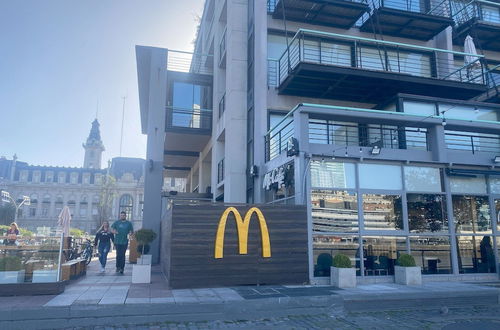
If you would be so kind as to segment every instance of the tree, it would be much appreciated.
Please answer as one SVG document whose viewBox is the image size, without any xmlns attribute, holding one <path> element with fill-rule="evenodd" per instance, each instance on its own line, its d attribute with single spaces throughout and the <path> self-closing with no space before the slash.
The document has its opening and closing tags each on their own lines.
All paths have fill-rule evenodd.
<svg viewBox="0 0 500 330">
<path fill-rule="evenodd" d="M 117 194 L 116 189 L 116 180 L 113 176 L 109 175 L 104 175 L 100 188 L 99 196 L 98 211 L 98 225 L 100 226 L 104 221 L 108 221 L 111 217 L 112 213 L 112 205 L 113 201 Z"/>
<path fill-rule="evenodd" d="M 8 203 L 4 203 L 6 204 L 0 206 L 0 225 L 10 225 L 11 222 L 14 221 L 15 215 L 15 208 L 12 204 Z"/>
</svg>

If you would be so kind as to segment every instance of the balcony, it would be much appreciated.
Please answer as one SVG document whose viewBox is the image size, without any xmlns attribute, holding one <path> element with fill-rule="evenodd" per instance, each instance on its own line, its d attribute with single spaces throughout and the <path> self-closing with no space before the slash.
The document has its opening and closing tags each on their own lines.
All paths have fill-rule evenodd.
<svg viewBox="0 0 500 330">
<path fill-rule="evenodd" d="M 265 138 L 265 158 L 269 161 L 286 154 L 287 142 L 291 136 L 299 139 L 300 151 L 329 158 L 370 159 L 404 161 L 416 161 L 484 165 L 490 165 L 493 158 L 500 153 L 500 122 L 495 120 L 471 120 L 471 114 L 464 114 L 465 105 L 443 103 L 445 111 L 436 111 L 436 115 L 410 113 L 329 105 L 309 104 L 304 103 L 298 105 L 292 110 L 276 125 L 267 132 Z M 476 117 L 481 118 L 493 118 L 499 107 L 479 108 Z M 416 104 L 406 104 L 410 112 Z M 444 112 L 447 117 L 444 122 Z M 283 159 L 277 162 L 287 161 Z"/>
<path fill-rule="evenodd" d="M 167 56 L 167 101 L 165 121 L 164 166 L 169 176 L 176 177 L 185 176 L 199 157 L 200 152 L 205 148 L 211 136 L 212 126 L 212 81 L 213 55 L 196 54 L 169 50 Z"/>
<path fill-rule="evenodd" d="M 288 49 L 283 53 L 278 62 L 277 84 L 279 93 L 293 95 L 318 98 L 335 99 L 378 104 L 398 93 L 404 93 L 448 98 L 469 99 L 487 91 L 485 75 L 486 69 L 480 60 L 483 56 L 413 45 L 310 30 L 300 29 L 291 41 Z M 476 58 L 471 63 L 455 66 L 454 57 L 466 57 Z"/>
<path fill-rule="evenodd" d="M 361 27 L 361 31 L 381 34 L 427 41 L 431 39 L 447 27 L 453 25 L 453 21 L 450 14 L 448 0 L 440 0 L 431 6 L 429 1 L 395 0 L 376 0 L 369 3 L 373 7 L 370 15 L 364 15 Z"/>
<path fill-rule="evenodd" d="M 287 20 L 302 22 L 311 24 L 336 27 L 346 29 L 351 28 L 360 17 L 370 9 L 365 0 L 274 0 L 268 0 L 268 12 L 271 13 L 273 18 L 278 19 L 283 19 L 283 8 Z"/>
<path fill-rule="evenodd" d="M 469 34 L 473 37 L 475 42 L 481 49 L 497 51 L 500 51 L 500 3 L 495 2 L 478 0 L 467 1 L 452 0 L 450 3 L 456 25 L 454 31 L 454 44 L 464 45 L 465 37 Z"/>
</svg>

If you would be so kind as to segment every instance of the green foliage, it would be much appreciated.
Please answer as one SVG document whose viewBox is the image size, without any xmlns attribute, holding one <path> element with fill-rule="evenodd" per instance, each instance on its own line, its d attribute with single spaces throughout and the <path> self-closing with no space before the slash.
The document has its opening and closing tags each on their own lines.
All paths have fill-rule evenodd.
<svg viewBox="0 0 500 330">
<path fill-rule="evenodd" d="M 147 245 L 151 243 L 157 236 L 157 235 L 153 230 L 149 229 L 141 229 L 134 233 L 134 235 L 136 240 L 140 245 Z"/>
<path fill-rule="evenodd" d="M 85 233 L 83 230 L 76 228 L 70 228 L 70 236 L 78 238 L 82 237 L 86 234 Z"/>
<path fill-rule="evenodd" d="M 403 267 L 415 267 L 416 265 L 415 261 L 413 257 L 413 256 L 406 254 L 401 254 L 397 260 L 397 265 Z"/>
<path fill-rule="evenodd" d="M 19 228 L 20 234 L 21 235 L 24 237 L 30 237 L 34 236 L 34 233 L 28 230 L 21 228 Z M 5 236 L 7 231 L 11 228 L 10 227 L 9 225 L 0 225 L 0 236 Z"/>
<path fill-rule="evenodd" d="M 18 271 L 23 269 L 23 264 L 22 266 L 21 258 L 16 256 L 4 256 L 0 258 L 0 271 Z"/>
<path fill-rule="evenodd" d="M 350 268 L 352 267 L 351 260 L 345 255 L 341 254 L 337 254 L 333 259 L 333 266 L 337 268 Z"/>
<path fill-rule="evenodd" d="M 155 239 L 157 235 L 153 230 L 149 229 L 141 229 L 134 233 L 134 235 L 136 240 L 138 244 L 137 249 L 137 251 L 143 255 L 148 253 L 150 248 L 149 249 L 149 244 Z"/>
<path fill-rule="evenodd" d="M 15 214 L 15 207 L 11 204 L 5 204 L 2 206 L 0 206 L 0 225 L 8 225 L 14 220 Z"/>
</svg>

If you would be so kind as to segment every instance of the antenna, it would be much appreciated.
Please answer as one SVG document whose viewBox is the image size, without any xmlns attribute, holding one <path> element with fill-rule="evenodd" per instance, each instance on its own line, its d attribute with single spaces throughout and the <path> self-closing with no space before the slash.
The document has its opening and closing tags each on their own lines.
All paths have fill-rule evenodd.
<svg viewBox="0 0 500 330">
<path fill-rule="evenodd" d="M 96 110 L 95 119 L 98 119 L 99 105 L 99 98 L 97 98 Z"/>
<path fill-rule="evenodd" d="M 125 105 L 126 100 L 127 96 L 123 96 L 122 98 L 123 100 L 122 117 L 121 129 L 120 144 L 120 149 L 119 154 L 121 158 L 122 155 L 122 151 L 123 135 L 124 123 Z"/>
</svg>

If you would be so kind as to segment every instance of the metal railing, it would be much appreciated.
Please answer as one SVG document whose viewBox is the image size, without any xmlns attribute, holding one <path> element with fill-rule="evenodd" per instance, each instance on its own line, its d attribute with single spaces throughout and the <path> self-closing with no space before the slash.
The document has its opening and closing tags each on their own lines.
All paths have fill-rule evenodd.
<svg viewBox="0 0 500 330">
<path fill-rule="evenodd" d="M 265 155 L 266 161 L 272 160 L 286 150 L 288 140 L 293 136 L 294 131 L 293 122 L 293 118 L 288 118 L 288 120 L 282 121 L 268 132 L 265 137 Z"/>
<path fill-rule="evenodd" d="M 278 70 L 278 65 L 279 61 L 276 59 L 268 59 L 267 62 L 268 66 L 267 77 L 268 83 L 268 87 L 277 87 L 278 85 L 278 76 L 277 78 Z"/>
<path fill-rule="evenodd" d="M 208 109 L 196 109 L 177 107 L 167 106 L 166 123 L 166 128 L 186 128 L 205 129 L 210 130 L 212 122 L 212 110 Z"/>
<path fill-rule="evenodd" d="M 225 173 L 224 157 L 222 160 L 218 162 L 217 167 L 217 183 L 220 183 L 224 181 Z"/>
<path fill-rule="evenodd" d="M 267 11 L 268 13 L 272 13 L 275 11 L 276 7 L 278 4 L 279 0 L 267 0 Z M 344 0 L 342 1 L 349 2 L 353 2 L 366 3 L 369 1 L 367 0 Z M 324 1 L 318 1 L 318 4 L 324 4 Z M 310 4 L 311 2 L 315 2 L 313 1 L 304 1 Z"/>
<path fill-rule="evenodd" d="M 386 125 L 348 123 L 341 123 L 328 120 L 309 119 L 309 143 L 328 144 L 340 146 L 352 146 L 369 147 L 378 146 L 379 148 L 402 149 L 410 149 L 429 150 L 427 139 L 427 130 L 424 128 L 391 126 Z"/>
<path fill-rule="evenodd" d="M 446 17 L 451 17 L 451 14 L 449 6 L 449 0 L 431 1 L 428 3 L 424 1 L 408 0 L 378 0 L 374 1 L 367 1 L 371 8 L 378 8 L 383 7 L 405 11 L 420 13 L 430 15 Z"/>
<path fill-rule="evenodd" d="M 367 70 L 382 71 L 405 74 L 414 76 L 479 84 L 485 84 L 485 69 L 481 60 L 483 55 L 473 54 L 388 41 L 303 29 L 299 29 L 280 58 L 278 65 L 278 85 L 282 83 L 295 68 L 301 63 L 311 63 L 325 65 L 359 68 Z M 465 65 L 457 69 L 454 67 L 453 56 L 464 58 L 473 59 Z"/>
<path fill-rule="evenodd" d="M 171 50 L 167 50 L 167 70 L 171 71 L 191 73 L 204 74 L 213 74 L 213 55 L 209 54 L 203 54 L 181 51 Z"/>
<path fill-rule="evenodd" d="M 473 154 L 480 152 L 493 153 L 497 154 L 500 153 L 500 135 L 492 134 L 479 133 L 459 131 L 445 131 L 445 141 L 447 149 L 469 151 Z"/>
<path fill-rule="evenodd" d="M 472 19 L 476 18 L 483 21 L 500 24 L 500 3 L 492 2 L 491 1 L 475 0 L 470 1 L 468 0 L 463 1 L 457 0 L 450 0 L 450 5 L 453 18 L 458 25 L 464 24 Z"/>
<path fill-rule="evenodd" d="M 227 29 L 226 27 L 221 38 L 221 40 L 219 46 L 219 67 L 225 67 L 225 63 L 226 47 L 226 37 Z"/>
<path fill-rule="evenodd" d="M 226 94 L 224 93 L 219 102 L 218 107 L 218 117 L 220 118 L 225 111 L 225 98 Z"/>
</svg>

